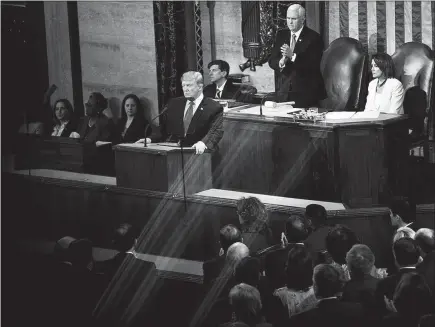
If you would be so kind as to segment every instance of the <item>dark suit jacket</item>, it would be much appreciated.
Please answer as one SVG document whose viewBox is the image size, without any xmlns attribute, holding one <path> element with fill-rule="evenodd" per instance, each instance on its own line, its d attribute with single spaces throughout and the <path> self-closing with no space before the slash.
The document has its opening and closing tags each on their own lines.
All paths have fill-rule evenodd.
<svg viewBox="0 0 435 327">
<path fill-rule="evenodd" d="M 384 295 L 385 296 L 392 301 L 394 293 L 397 285 L 404 274 L 412 272 L 417 274 L 417 270 L 414 268 L 401 268 L 397 274 L 392 275 L 380 280 L 377 287 L 376 292 L 377 293 L 376 298 L 384 300 L 383 299 Z"/>
<path fill-rule="evenodd" d="M 323 42 L 321 36 L 316 32 L 305 26 L 304 25 L 294 49 L 296 56 L 295 62 L 288 60 L 284 68 L 281 73 L 279 66 L 279 62 L 282 57 L 280 48 L 284 44 L 290 44 L 291 33 L 289 29 L 282 29 L 277 32 L 275 43 L 269 59 L 269 66 L 277 72 L 282 77 L 282 85 L 278 92 L 278 100 L 285 101 L 292 100 L 296 101 L 296 107 L 306 107 L 317 104 L 319 100 L 326 98 L 326 92 L 322 75 L 320 69 L 320 64 L 323 53 Z M 289 90 L 293 93 L 288 94 Z"/>
<path fill-rule="evenodd" d="M 76 130 L 77 126 L 77 124 L 72 120 L 70 120 L 66 125 L 63 130 L 60 136 L 61 137 L 69 137 L 72 132 Z M 56 124 L 53 124 L 51 129 L 49 135 L 51 135 L 54 129 L 55 125 Z"/>
<path fill-rule="evenodd" d="M 88 142 L 105 141 L 109 141 L 109 142 L 113 141 L 114 127 L 113 121 L 104 115 L 100 115 L 97 120 L 94 126 L 90 128 L 88 126 L 89 121 L 89 117 L 85 116 L 77 131 L 83 141 Z"/>
<path fill-rule="evenodd" d="M 216 150 L 223 135 L 223 109 L 220 105 L 210 98 L 204 97 L 203 101 L 199 105 L 190 123 L 183 145 L 187 146 L 191 146 L 197 142 L 202 140 L 209 150 Z M 150 137 L 154 143 L 160 141 L 169 142 L 178 142 L 184 134 L 184 128 L 183 121 L 185 105 L 187 101 L 185 97 L 180 97 L 169 100 L 167 105 L 168 109 L 162 117 L 162 122 L 159 135 Z"/>
<path fill-rule="evenodd" d="M 343 327 L 356 326 L 361 327 L 366 325 L 364 318 L 364 310 L 362 305 L 358 303 L 343 302 L 337 299 L 327 299 L 319 301 L 315 308 L 298 314 L 291 317 L 287 326 L 298 327 L 307 327 L 326 326 Z"/>
<path fill-rule="evenodd" d="M 434 295 L 434 301 L 435 299 L 435 285 L 434 287 L 435 281 L 435 251 L 432 251 L 432 252 L 426 255 L 423 260 L 417 267 L 418 272 L 425 277 L 427 283 L 431 290 Z"/>
<path fill-rule="evenodd" d="M 223 99 L 233 99 L 234 95 L 238 92 L 239 87 L 235 86 L 231 80 L 227 80 L 222 92 L 221 97 Z M 214 83 L 208 84 L 210 85 L 205 86 L 203 92 L 205 97 L 215 98 L 216 96 L 216 84 Z"/>
<path fill-rule="evenodd" d="M 145 137 L 145 132 L 146 126 L 150 124 L 145 118 L 140 115 L 136 115 L 128 128 L 123 137 L 122 134 L 125 126 L 126 118 L 123 118 L 119 120 L 116 126 L 116 139 L 117 137 L 116 143 L 134 143 L 140 139 Z M 147 131 L 147 136 L 149 136 L 152 131 L 149 127 Z"/>
<path fill-rule="evenodd" d="M 226 256 L 225 254 L 223 255 L 204 262 L 203 265 L 203 283 L 206 285 L 210 285 L 214 279 L 216 279 L 219 275 L 225 265 L 225 260 Z"/>
</svg>

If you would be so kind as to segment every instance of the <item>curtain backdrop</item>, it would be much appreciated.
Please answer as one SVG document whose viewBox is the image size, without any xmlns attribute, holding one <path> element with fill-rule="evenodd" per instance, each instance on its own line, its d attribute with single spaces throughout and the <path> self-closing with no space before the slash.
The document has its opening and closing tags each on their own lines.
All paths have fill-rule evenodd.
<svg viewBox="0 0 435 327">
<path fill-rule="evenodd" d="M 172 1 L 153 1 L 155 32 L 156 56 L 158 91 L 159 112 L 161 111 L 170 98 L 177 97 L 182 95 L 182 91 L 180 79 L 187 67 L 186 46 L 186 32 L 184 15 L 185 13 L 185 6 L 184 2 Z"/>
<path fill-rule="evenodd" d="M 427 1 L 327 1 L 323 2 L 324 8 L 324 38 L 326 46 L 334 40 L 340 37 L 351 37 L 360 40 L 370 54 L 378 52 L 386 52 L 392 55 L 398 47 L 404 43 L 412 41 L 421 42 L 433 49 L 435 45 L 435 2 Z"/>
</svg>

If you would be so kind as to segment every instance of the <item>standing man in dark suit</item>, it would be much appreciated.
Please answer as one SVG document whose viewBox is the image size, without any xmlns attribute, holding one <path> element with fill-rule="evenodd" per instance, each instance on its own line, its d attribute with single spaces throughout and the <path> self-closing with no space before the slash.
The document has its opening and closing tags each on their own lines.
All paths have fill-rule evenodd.
<svg viewBox="0 0 435 327">
<path fill-rule="evenodd" d="M 326 98 L 326 92 L 323 79 L 320 70 L 320 64 L 323 52 L 323 42 L 321 37 L 318 33 L 304 25 L 305 21 L 305 10 L 300 4 L 292 4 L 287 11 L 287 24 L 289 29 L 283 29 L 278 31 L 275 43 L 269 61 L 269 66 L 277 72 L 282 77 L 282 84 L 279 90 L 277 90 L 277 101 L 295 101 L 295 107 L 308 107 L 317 105 L 319 100 Z"/>
<path fill-rule="evenodd" d="M 159 135 L 151 135 L 151 137 L 146 139 L 147 143 L 156 142 L 175 142 L 182 143 L 183 146 L 190 146 L 196 150 L 196 154 L 202 154 L 206 150 L 215 151 L 223 135 L 223 108 L 217 103 L 210 98 L 204 97 L 203 90 L 203 78 L 200 72 L 190 71 L 183 74 L 181 79 L 184 97 L 173 98 L 169 100 L 165 114 L 162 117 L 162 121 Z M 141 139 L 135 143 L 143 143 L 145 139 Z"/>
<path fill-rule="evenodd" d="M 208 65 L 210 79 L 212 83 L 204 87 L 204 96 L 212 98 L 232 99 L 237 92 L 239 88 L 233 84 L 231 80 L 228 80 L 229 73 L 230 69 L 229 65 L 226 61 L 220 60 L 213 60 Z"/>
</svg>

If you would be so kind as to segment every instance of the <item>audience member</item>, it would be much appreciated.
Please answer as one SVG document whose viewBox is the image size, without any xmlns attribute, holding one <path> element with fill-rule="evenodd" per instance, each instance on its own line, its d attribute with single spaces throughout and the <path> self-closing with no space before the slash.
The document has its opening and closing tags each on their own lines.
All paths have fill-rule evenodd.
<svg viewBox="0 0 435 327">
<path fill-rule="evenodd" d="M 244 324 L 251 327 L 267 327 L 272 325 L 264 322 L 264 320 L 261 314 L 262 304 L 259 291 L 254 287 L 247 284 L 241 283 L 232 288 L 229 293 L 229 300 L 234 312 L 234 321 L 221 325 L 223 327 L 227 327 Z"/>
<path fill-rule="evenodd" d="M 435 295 L 435 240 L 435 234 L 433 229 L 425 228 L 420 228 L 416 233 L 415 237 L 415 241 L 419 247 L 421 256 L 423 260 L 417 267 L 418 271 L 424 276 L 433 294 Z M 434 295 L 434 301 L 435 297 Z"/>
<path fill-rule="evenodd" d="M 281 243 L 270 248 L 270 250 L 265 256 L 264 264 L 265 270 L 265 274 L 269 282 L 272 291 L 278 288 L 285 286 L 287 279 L 285 273 L 285 269 L 289 252 L 296 243 L 304 244 L 302 242 L 306 239 L 308 232 L 302 217 L 295 215 L 291 215 L 286 222 L 285 227 L 285 231 L 281 237 Z"/>
<path fill-rule="evenodd" d="M 74 112 L 73 107 L 70 102 L 66 99 L 60 99 L 55 102 L 54 107 L 53 123 L 54 123 L 53 129 L 50 136 L 66 137 L 70 137 L 68 136 L 76 129 L 76 125 L 74 117 Z"/>
<path fill-rule="evenodd" d="M 424 315 L 433 312 L 433 305 L 431 292 L 423 276 L 416 273 L 410 273 L 403 275 L 395 289 L 393 300 L 395 312 L 385 317 L 382 325 L 388 327 L 417 327 L 420 319 Z"/>
<path fill-rule="evenodd" d="M 374 277 L 375 265 L 374 267 L 375 257 L 370 248 L 363 244 L 356 244 L 347 252 L 346 259 L 346 263 L 350 276 L 350 280 L 346 282 L 343 291 L 342 300 L 350 302 L 362 303 L 366 308 L 372 312 L 375 320 L 380 318 L 384 314 L 383 307 L 377 307 L 377 303 L 382 303 L 382 301 L 376 301 L 376 291 L 378 283 L 380 279 Z"/>
<path fill-rule="evenodd" d="M 403 105 L 404 97 L 404 89 L 402 83 L 394 77 L 394 63 L 390 55 L 386 53 L 377 53 L 372 56 L 371 67 L 372 74 L 374 79 L 369 83 L 368 90 L 368 94 L 365 109 L 364 111 L 375 111 L 385 113 L 400 114 L 404 113 Z"/>
<path fill-rule="evenodd" d="M 313 282 L 314 292 L 318 302 L 315 308 L 309 310 L 298 314 L 291 317 L 287 326 L 333 326 L 337 327 L 360 326 L 365 326 L 364 310 L 362 305 L 359 303 L 346 302 L 339 300 L 339 296 L 342 294 L 343 282 L 339 269 L 331 265 L 325 264 L 321 264 L 314 267 Z"/>
<path fill-rule="evenodd" d="M 139 235 L 139 231 L 132 224 L 126 223 L 122 223 L 115 230 L 112 236 L 111 245 L 112 248 L 119 252 L 112 258 L 101 262 L 97 262 L 96 267 L 97 271 L 102 272 L 107 276 L 109 280 L 114 276 L 119 268 L 122 264 L 126 257 L 130 255 L 133 256 L 135 255 L 135 247 L 137 243 L 137 239 Z"/>
<path fill-rule="evenodd" d="M 112 141 L 114 134 L 114 125 L 112 120 L 102 113 L 103 110 L 107 108 L 107 100 L 101 93 L 95 92 L 90 94 L 88 101 L 85 104 L 85 111 L 86 115 L 76 131 L 71 133 L 70 137 L 82 139 L 87 142 L 106 141 Z"/>
<path fill-rule="evenodd" d="M 327 225 L 327 214 L 326 210 L 323 206 L 316 204 L 311 204 L 306 207 L 305 216 L 307 227 L 310 233 L 305 242 L 307 245 L 316 256 L 320 252 L 326 250 L 326 242 L 325 244 L 326 237 L 331 229 L 331 227 Z"/>
<path fill-rule="evenodd" d="M 275 290 L 274 295 L 280 299 L 281 304 L 285 307 L 287 315 L 284 320 L 285 320 L 296 314 L 313 308 L 317 302 L 313 288 L 313 262 L 309 251 L 303 244 L 296 244 L 288 253 L 286 272 L 287 277 L 286 286 Z"/>
<path fill-rule="evenodd" d="M 133 143 L 137 141 L 142 138 L 147 137 L 151 135 L 152 129 L 148 128 L 146 137 L 145 134 L 145 130 L 149 123 L 144 115 L 144 109 L 138 97 L 134 94 L 129 94 L 124 97 L 122 102 L 121 109 L 121 119 L 117 123 L 116 127 L 117 139 L 118 137 L 117 143 Z"/>
<path fill-rule="evenodd" d="M 243 241 L 249 248 L 251 253 L 254 255 L 257 251 L 261 250 L 273 245 L 275 244 L 273 237 L 272 232 L 268 224 L 268 213 L 264 204 L 256 197 L 249 197 L 247 198 L 242 198 L 237 201 L 237 212 L 241 226 Z"/>
<path fill-rule="evenodd" d="M 240 230 L 236 226 L 229 224 L 221 228 L 219 237 L 220 241 L 221 249 L 219 256 L 203 263 L 203 281 L 205 285 L 209 285 L 214 279 L 218 277 L 224 266 L 227 252 L 228 248 L 233 244 L 237 242 L 242 242 L 242 234 Z"/>
<path fill-rule="evenodd" d="M 346 255 L 348 251 L 352 248 L 352 246 L 359 243 L 359 241 L 356 235 L 352 230 L 345 226 L 341 225 L 336 225 L 328 234 L 325 241 L 327 250 L 333 260 L 332 265 L 340 265 L 344 272 L 344 276 L 342 276 L 346 281 L 350 279 L 349 271 L 346 265 Z"/>
<path fill-rule="evenodd" d="M 394 291 L 400 280 L 404 274 L 410 273 L 417 272 L 416 267 L 420 259 L 420 255 L 418 247 L 414 240 L 410 238 L 402 238 L 394 242 L 393 247 L 393 253 L 398 272 L 379 281 L 377 289 L 377 294 L 376 298 L 379 299 L 386 297 L 387 299 L 391 300 L 393 299 Z"/>
<path fill-rule="evenodd" d="M 245 283 L 259 289 L 259 286 L 261 274 L 261 264 L 259 259 L 252 257 L 248 256 L 241 259 L 235 269 L 235 280 L 236 284 Z"/>
<path fill-rule="evenodd" d="M 396 200 L 391 203 L 390 208 L 390 215 L 391 223 L 395 232 L 398 228 L 402 227 L 406 227 L 411 225 L 414 220 L 414 211 L 409 202 L 404 200 Z"/>
<path fill-rule="evenodd" d="M 405 238 L 410 238 L 414 239 L 415 237 L 415 232 L 410 228 L 406 226 L 405 226 L 397 229 L 393 237 L 393 243 L 399 239 L 402 238 L 407 237 Z"/>
</svg>

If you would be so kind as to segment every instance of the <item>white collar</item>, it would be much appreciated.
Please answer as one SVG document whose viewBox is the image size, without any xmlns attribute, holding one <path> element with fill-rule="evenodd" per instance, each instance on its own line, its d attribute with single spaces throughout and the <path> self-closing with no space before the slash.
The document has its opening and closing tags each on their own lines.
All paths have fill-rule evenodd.
<svg viewBox="0 0 435 327">
<path fill-rule="evenodd" d="M 227 81 L 227 80 L 226 78 L 224 82 L 219 88 L 216 84 L 216 91 L 218 90 L 222 91 L 220 92 L 222 93 L 224 87 Z M 222 94 L 221 95 L 222 97 Z"/>
<path fill-rule="evenodd" d="M 194 107 L 197 108 L 202 101 L 204 97 L 203 93 L 202 93 L 193 101 L 194 103 Z"/>
<path fill-rule="evenodd" d="M 291 30 L 291 38 L 294 33 L 296 36 L 296 42 L 298 41 L 302 30 L 304 27 L 303 25 L 302 28 L 295 32 L 292 32 Z"/>
</svg>

